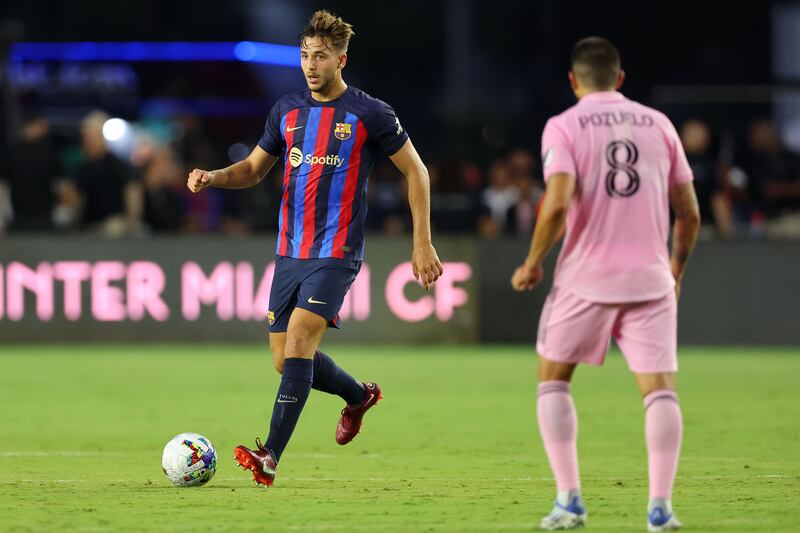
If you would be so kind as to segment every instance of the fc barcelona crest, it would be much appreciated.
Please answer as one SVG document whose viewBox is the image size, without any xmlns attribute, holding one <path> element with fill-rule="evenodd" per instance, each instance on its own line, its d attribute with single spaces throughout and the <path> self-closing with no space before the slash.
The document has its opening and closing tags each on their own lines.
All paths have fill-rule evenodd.
<svg viewBox="0 0 800 533">
<path fill-rule="evenodd" d="M 351 130 L 352 124 L 348 123 L 336 123 L 335 128 L 334 134 L 337 139 L 344 141 L 350 138 L 352 133 Z"/>
</svg>

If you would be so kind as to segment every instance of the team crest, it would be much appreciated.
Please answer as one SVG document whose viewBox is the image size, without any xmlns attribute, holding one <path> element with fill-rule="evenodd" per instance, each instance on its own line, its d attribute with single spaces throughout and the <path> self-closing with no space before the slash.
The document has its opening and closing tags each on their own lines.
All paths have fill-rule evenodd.
<svg viewBox="0 0 800 533">
<path fill-rule="evenodd" d="M 347 123 L 336 123 L 335 128 L 334 134 L 337 139 L 344 141 L 350 138 L 352 133 L 351 128 L 353 124 Z"/>
</svg>

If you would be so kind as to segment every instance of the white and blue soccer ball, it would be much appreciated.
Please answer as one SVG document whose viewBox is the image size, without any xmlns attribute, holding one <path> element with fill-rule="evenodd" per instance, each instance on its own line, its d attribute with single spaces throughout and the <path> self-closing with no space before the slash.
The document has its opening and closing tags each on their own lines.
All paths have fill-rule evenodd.
<svg viewBox="0 0 800 533">
<path fill-rule="evenodd" d="M 162 457 L 162 468 L 167 477 L 175 486 L 182 487 L 201 486 L 207 483 L 214 475 L 216 471 L 217 461 L 216 451 L 210 441 L 203 436 L 196 433 L 182 433 L 172 438 L 165 446 Z"/>
</svg>

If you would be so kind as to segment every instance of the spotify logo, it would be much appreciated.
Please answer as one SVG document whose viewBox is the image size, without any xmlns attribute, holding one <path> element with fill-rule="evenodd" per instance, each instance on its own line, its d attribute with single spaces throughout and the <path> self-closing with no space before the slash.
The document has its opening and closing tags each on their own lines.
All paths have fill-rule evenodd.
<svg viewBox="0 0 800 533">
<path fill-rule="evenodd" d="M 289 152 L 289 161 L 292 166 L 296 168 L 302 163 L 303 157 L 303 152 L 296 146 L 291 148 Z"/>
</svg>

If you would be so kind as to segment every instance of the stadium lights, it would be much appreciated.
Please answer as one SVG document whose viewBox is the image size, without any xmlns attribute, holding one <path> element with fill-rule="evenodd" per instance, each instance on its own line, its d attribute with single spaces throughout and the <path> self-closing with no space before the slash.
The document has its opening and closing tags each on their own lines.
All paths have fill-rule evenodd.
<svg viewBox="0 0 800 533">
<path fill-rule="evenodd" d="M 128 134 L 129 126 L 125 120 L 118 118 L 111 118 L 104 123 L 102 127 L 102 133 L 107 142 L 113 142 L 118 141 Z"/>
<path fill-rule="evenodd" d="M 34 61 L 59 61 L 82 62 L 116 61 L 129 62 L 154 61 L 170 62 L 191 61 L 232 61 L 256 63 L 279 66 L 300 66 L 299 47 L 260 42 L 243 41 L 241 42 L 18 42 L 13 44 L 10 56 L 11 62 Z"/>
</svg>

